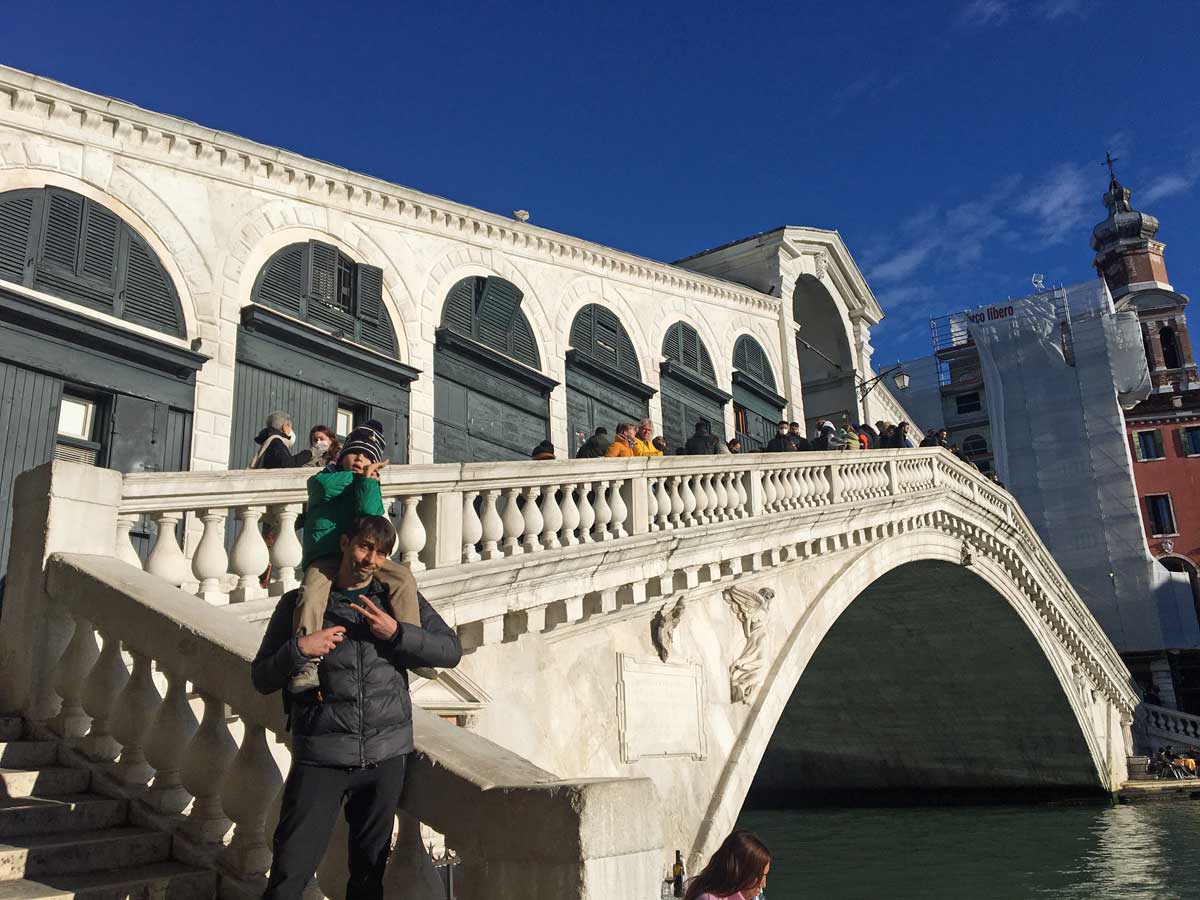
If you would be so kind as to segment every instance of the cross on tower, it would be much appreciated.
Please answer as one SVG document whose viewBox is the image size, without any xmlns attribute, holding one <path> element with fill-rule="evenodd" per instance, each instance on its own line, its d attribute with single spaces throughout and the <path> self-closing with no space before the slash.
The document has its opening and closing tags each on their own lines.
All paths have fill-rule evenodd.
<svg viewBox="0 0 1200 900">
<path fill-rule="evenodd" d="M 1112 157 L 1110 151 L 1106 151 L 1106 159 L 1102 165 L 1106 165 L 1110 173 L 1110 179 L 1116 182 L 1116 178 L 1114 168 L 1114 163 L 1119 160 L 1119 157 Z"/>
</svg>

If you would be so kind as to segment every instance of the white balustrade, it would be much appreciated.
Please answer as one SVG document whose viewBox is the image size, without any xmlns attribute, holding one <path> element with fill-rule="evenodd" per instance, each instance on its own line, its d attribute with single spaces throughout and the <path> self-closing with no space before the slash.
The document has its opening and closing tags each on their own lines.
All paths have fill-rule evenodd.
<svg viewBox="0 0 1200 900">
<path fill-rule="evenodd" d="M 186 679 L 178 672 L 170 671 L 166 673 L 168 690 L 159 707 L 146 739 L 145 758 L 155 771 L 154 779 L 145 797 L 148 803 L 159 812 L 172 815 L 183 812 L 192 798 L 182 784 L 180 768 L 187 747 L 199 725 L 189 704 Z"/>
<path fill-rule="evenodd" d="M 498 511 L 498 507 L 500 492 L 496 490 L 488 490 L 484 495 L 483 515 L 481 524 L 482 556 L 483 560 L 490 560 L 502 557 L 504 553 L 499 544 L 504 534 L 504 523 Z"/>
<path fill-rule="evenodd" d="M 670 481 L 669 495 L 671 502 L 669 517 L 669 527 L 673 529 L 683 527 L 683 515 L 686 508 L 686 504 L 683 498 L 683 488 L 682 479 L 678 476 L 671 476 Z"/>
<path fill-rule="evenodd" d="M 593 508 L 594 517 L 593 538 L 597 541 L 605 541 L 611 539 L 612 535 L 607 526 L 612 518 L 612 513 L 607 496 L 610 482 L 605 480 L 596 482 L 594 493 Z"/>
<path fill-rule="evenodd" d="M 226 861 L 239 877 L 251 878 L 263 875 L 270 866 L 271 854 L 265 833 L 265 819 L 267 810 L 282 785 L 282 776 L 268 746 L 264 727 L 247 721 L 245 734 L 226 776 L 221 795 L 221 802 L 227 816 L 234 824 L 234 832 L 225 854 Z"/>
<path fill-rule="evenodd" d="M 590 482 L 583 482 L 579 485 L 578 498 L 578 509 L 579 513 L 578 536 L 579 543 L 586 544 L 594 541 L 591 532 L 596 519 L 595 510 L 591 499 L 592 493 Z"/>
<path fill-rule="evenodd" d="M 580 541 L 576 531 L 581 528 L 581 511 L 576 502 L 576 496 L 577 486 L 573 482 L 562 485 L 562 490 L 560 542 L 561 546 L 568 547 L 577 545 Z"/>
<path fill-rule="evenodd" d="M 559 497 L 563 492 L 556 486 L 551 486 L 543 490 L 540 509 L 543 524 L 541 538 L 542 546 L 549 550 L 558 549 L 562 546 L 559 537 L 559 533 L 563 526 L 563 517 Z"/>
<path fill-rule="evenodd" d="M 685 527 L 697 524 L 695 515 L 697 507 L 697 498 L 692 488 L 693 476 L 681 476 L 679 483 L 679 495 L 682 501 L 682 506 L 680 516 L 681 525 Z"/>
<path fill-rule="evenodd" d="M 618 539 L 626 537 L 628 533 L 624 526 L 628 512 L 622 493 L 624 483 L 619 481 L 612 482 L 609 507 L 611 512 L 610 529 L 613 537 Z"/>
<path fill-rule="evenodd" d="M 647 478 L 647 529 L 652 532 L 659 530 L 658 513 L 659 508 L 658 491 L 658 486 L 660 479 L 652 476 Z"/>
<path fill-rule="evenodd" d="M 262 506 L 247 506 L 238 510 L 241 527 L 230 556 L 230 564 L 239 581 L 229 597 L 231 602 L 242 602 L 266 597 L 268 591 L 260 585 L 260 578 L 270 564 L 269 550 L 260 531 L 260 522 L 266 508 Z"/>
<path fill-rule="evenodd" d="M 60 711 L 50 724 L 59 735 L 72 738 L 85 736 L 91 723 L 91 717 L 84 711 L 83 700 L 86 678 L 94 666 L 99 653 L 91 623 L 82 619 L 75 618 L 72 636 L 58 664 L 54 687 L 62 702 Z"/>
<path fill-rule="evenodd" d="M 503 525 L 503 537 L 501 545 L 505 556 L 512 556 L 524 553 L 524 548 L 521 543 L 525 527 L 525 518 L 520 508 L 519 499 L 521 489 L 516 487 L 505 489 L 504 496 L 504 509 L 501 517 Z"/>
<path fill-rule="evenodd" d="M 179 523 L 183 514 L 177 511 L 166 511 L 158 514 L 156 518 L 157 533 L 155 541 L 146 563 L 146 571 L 158 576 L 176 586 L 180 586 L 191 578 L 191 568 L 177 540 L 176 527 Z"/>
<path fill-rule="evenodd" d="M 295 524 L 303 508 L 301 504 L 286 504 L 272 508 L 279 528 L 279 534 L 268 552 L 272 571 L 272 579 L 268 589 L 271 596 L 280 596 L 296 587 L 299 583 L 297 571 L 301 564 L 304 550 L 296 533 Z"/>
<path fill-rule="evenodd" d="M 467 491 L 463 495 L 462 539 L 463 543 L 462 554 L 462 561 L 466 563 L 478 561 L 481 557 L 476 548 L 482 538 L 483 530 L 482 524 L 475 506 L 477 499 L 480 495 L 478 491 Z"/>
<path fill-rule="evenodd" d="M 141 517 L 135 514 L 123 514 L 118 516 L 117 520 L 115 540 L 115 547 L 116 557 L 122 561 L 141 569 L 142 562 L 132 542 L 131 531 Z"/>
<path fill-rule="evenodd" d="M 422 499 L 421 495 L 411 495 L 402 497 L 402 511 L 400 525 L 397 534 L 400 559 L 415 573 L 425 570 L 425 565 L 419 558 L 419 554 L 425 547 L 427 535 L 419 514 L 419 505 Z"/>
<path fill-rule="evenodd" d="M 220 604 L 226 603 L 228 599 L 223 589 L 223 582 L 229 569 L 229 560 L 225 545 L 225 525 L 226 511 L 222 509 L 204 509 L 200 515 L 203 526 L 202 537 L 194 552 L 192 562 L 192 572 L 198 583 L 197 595 L 209 603 Z"/>
<path fill-rule="evenodd" d="M 180 772 L 182 786 L 194 798 L 184 827 L 191 839 L 201 843 L 219 842 L 228 832 L 232 823 L 225 814 L 221 801 L 221 793 L 226 775 L 237 751 L 237 747 L 226 720 L 225 705 L 220 699 L 206 694 L 200 694 L 204 707 L 201 721 L 184 751 Z"/>
<path fill-rule="evenodd" d="M 146 758 L 143 741 L 152 723 L 161 699 L 153 680 L 151 659 L 139 652 L 131 651 L 133 666 L 128 680 L 116 702 L 113 726 L 113 735 L 121 745 L 121 752 L 115 772 L 118 779 L 131 789 L 145 787 L 154 773 Z"/>
<path fill-rule="evenodd" d="M 525 489 L 524 493 L 522 542 L 525 552 L 532 553 L 541 551 L 540 535 L 544 526 L 544 520 L 539 505 L 540 487 L 532 486 Z"/>
<path fill-rule="evenodd" d="M 82 698 L 82 707 L 91 718 L 90 728 L 80 743 L 80 750 L 91 758 L 100 761 L 110 762 L 116 759 L 121 747 L 112 733 L 114 714 L 118 698 L 130 676 L 122 657 L 120 642 L 109 634 L 101 632 L 102 648 L 88 676 Z M 81 627 L 77 619 L 76 628 Z"/>
</svg>

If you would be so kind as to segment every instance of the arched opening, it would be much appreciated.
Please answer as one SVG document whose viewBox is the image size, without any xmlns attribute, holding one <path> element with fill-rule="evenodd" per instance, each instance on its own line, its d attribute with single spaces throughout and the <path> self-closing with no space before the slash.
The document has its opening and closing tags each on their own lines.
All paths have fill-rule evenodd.
<svg viewBox="0 0 1200 900">
<path fill-rule="evenodd" d="M 773 732 L 750 791 L 751 804 L 800 804 L 854 793 L 893 796 L 982 791 L 1098 792 L 1101 788 L 1090 749 L 1064 688 L 1028 626 L 1000 593 L 968 568 L 944 561 L 924 560 L 905 564 L 878 578 L 853 601 L 825 635 L 806 666 Z"/>
<path fill-rule="evenodd" d="M 663 415 L 663 433 L 671 453 L 677 452 L 692 434 L 698 421 L 706 421 L 714 435 L 725 440 L 724 405 L 731 395 L 718 388 L 712 358 L 695 328 L 685 322 L 678 322 L 669 327 L 664 338 L 662 353 L 666 360 L 661 365 L 661 400 Z"/>
<path fill-rule="evenodd" d="M 805 417 L 811 432 L 819 419 L 839 421 L 843 415 L 853 422 L 860 421 L 855 376 L 855 364 L 848 335 L 835 301 L 821 282 L 806 274 L 798 279 L 793 295 L 793 316 L 798 329 L 796 340 Z"/>
<path fill-rule="evenodd" d="M 380 268 L 355 261 L 332 244 L 311 240 L 287 245 L 274 253 L 259 272 L 251 292 L 251 304 L 243 308 L 238 333 L 229 468 L 247 467 L 257 449 L 254 439 L 273 410 L 289 412 L 297 437 L 296 451 L 303 449 L 310 428 L 326 424 L 344 437 L 353 426 L 369 418 L 378 419 L 391 443 L 389 457 L 394 464 L 407 460 L 410 383 L 420 374 L 400 361 L 395 330 L 382 300 L 383 274 Z"/>
<path fill-rule="evenodd" d="M 12 488 L 17 474 L 56 458 L 128 472 L 181 470 L 189 468 L 196 374 L 207 358 L 180 345 L 187 332 L 177 288 L 145 238 L 129 223 L 101 203 L 57 186 L 0 192 L 0 416 L 7 438 L 4 466 L 0 466 L 0 577 L 6 571 Z M 131 535 L 136 545 L 145 546 L 147 522 L 141 521 Z M 83 314 L 72 306 L 102 312 L 110 319 Z M 47 303 L 41 294 L 67 301 L 66 305 Z"/>
<path fill-rule="evenodd" d="M 434 357 L 434 462 L 467 462 L 528 459 L 533 448 L 549 436 L 549 395 L 557 383 L 539 372 L 541 362 L 532 328 L 520 308 L 523 292 L 505 278 L 476 276 L 462 279 L 451 288 L 443 308 Z"/>
<path fill-rule="evenodd" d="M 741 335 L 735 344 L 733 358 L 733 405 L 736 434 L 742 443 L 743 452 L 761 451 L 771 439 L 786 402 L 778 393 L 774 374 L 763 348 L 750 335 Z"/>
<path fill-rule="evenodd" d="M 1175 369 L 1182 367 L 1181 356 L 1175 332 L 1171 326 L 1163 326 L 1159 332 L 1159 338 L 1162 351 L 1164 367 L 1168 369 Z"/>
<path fill-rule="evenodd" d="M 586 440 L 602 425 L 612 437 L 618 422 L 636 422 L 649 417 L 648 401 L 656 391 L 642 382 L 640 365 L 631 339 L 615 313 L 599 304 L 588 304 L 575 315 L 570 332 L 570 347 L 566 355 L 566 389 L 569 437 L 571 442 L 568 452 L 573 459 Z"/>
<path fill-rule="evenodd" d="M 989 448 L 988 441 L 982 434 L 971 434 L 963 439 L 961 448 L 963 455 L 983 472 L 990 472 L 993 467 L 993 456 Z"/>
</svg>

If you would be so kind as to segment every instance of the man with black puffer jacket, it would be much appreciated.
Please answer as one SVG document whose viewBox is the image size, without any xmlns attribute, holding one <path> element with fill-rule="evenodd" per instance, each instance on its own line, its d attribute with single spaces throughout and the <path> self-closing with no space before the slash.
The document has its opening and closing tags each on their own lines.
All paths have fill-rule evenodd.
<svg viewBox="0 0 1200 900">
<path fill-rule="evenodd" d="M 346 900 L 381 900 L 395 812 L 403 789 L 407 758 L 414 746 L 407 670 L 416 667 L 454 668 L 463 652 L 457 635 L 418 592 L 420 626 L 398 621 L 388 602 L 388 590 L 374 575 L 395 546 L 396 534 L 391 522 L 383 516 L 363 516 L 340 537 L 341 559 L 325 610 L 324 629 L 298 637 L 292 625 L 297 591 L 285 594 L 274 611 L 251 669 L 255 688 L 266 695 L 282 689 L 306 661 L 321 658 L 318 689 L 301 694 L 284 693 L 292 739 L 292 765 L 285 782 L 279 820 L 273 839 L 274 858 L 264 899 L 299 900 L 320 862 L 344 800 L 349 832 L 349 872 Z"/>
</svg>

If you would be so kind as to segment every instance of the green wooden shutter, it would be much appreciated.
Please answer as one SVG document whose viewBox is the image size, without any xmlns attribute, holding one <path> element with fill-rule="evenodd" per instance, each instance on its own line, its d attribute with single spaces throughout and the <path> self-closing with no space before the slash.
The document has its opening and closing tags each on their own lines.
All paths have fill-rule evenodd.
<svg viewBox="0 0 1200 900">
<path fill-rule="evenodd" d="M 443 307 L 442 324 L 457 333 L 467 337 L 473 337 L 475 300 L 479 285 L 484 280 L 480 278 L 466 278 L 456 283 L 452 288 Z"/>
<path fill-rule="evenodd" d="M 669 328 L 664 338 L 663 347 L 663 356 L 669 360 L 678 362 L 681 361 L 681 336 L 683 327 L 681 323 L 677 323 Z"/>
<path fill-rule="evenodd" d="M 42 245 L 41 261 L 49 267 L 75 276 L 80 244 L 80 231 L 83 217 L 84 197 L 55 190 L 48 190 L 48 199 Z"/>
<path fill-rule="evenodd" d="M 572 347 L 590 355 L 593 353 L 594 337 L 594 305 L 588 305 L 578 312 L 572 324 L 569 341 Z"/>
<path fill-rule="evenodd" d="M 485 280 L 479 299 L 476 314 L 478 326 L 478 337 L 481 342 L 505 353 L 512 353 L 509 336 L 518 313 L 518 309 L 522 298 L 522 293 L 516 286 L 501 278 L 490 277 Z"/>
<path fill-rule="evenodd" d="M 302 301 L 304 278 L 304 269 L 306 261 L 304 244 L 294 244 L 275 254 L 265 267 L 260 277 L 253 296 L 253 301 L 294 315 L 298 317 L 302 315 Z"/>
<path fill-rule="evenodd" d="M 169 279 L 153 253 L 140 237 L 127 230 L 127 250 L 125 256 L 125 275 L 121 298 L 121 317 L 178 336 L 184 336 L 184 329 L 175 295 Z"/>
<path fill-rule="evenodd" d="M 39 196 L 32 193 L 21 192 L 0 201 L 0 280 L 22 284 L 26 282 L 27 262 L 32 255 L 29 246 L 35 205 Z"/>
<path fill-rule="evenodd" d="M 511 356 L 524 364 L 536 369 L 540 369 L 540 358 L 532 330 L 526 318 L 519 313 L 510 330 L 512 342 Z"/>
<path fill-rule="evenodd" d="M 368 265 L 357 265 L 355 284 L 356 295 L 355 300 L 355 313 L 358 318 L 369 324 L 376 325 L 380 322 L 382 311 L 382 286 L 383 274 L 380 268 Z"/>
<path fill-rule="evenodd" d="M 82 233 L 82 252 L 80 257 L 78 274 L 102 290 L 114 292 L 118 247 L 122 223 L 113 213 L 101 206 L 90 201 L 85 203 Z"/>
<path fill-rule="evenodd" d="M 312 239 L 308 245 L 308 255 L 306 273 L 305 292 L 309 300 L 332 307 L 336 303 L 338 253 L 336 247 Z"/>
<path fill-rule="evenodd" d="M 748 347 L 749 343 L 747 337 L 743 336 L 735 344 L 733 360 L 734 368 L 749 373 Z"/>
<path fill-rule="evenodd" d="M 715 375 L 715 368 L 709 353 L 697 334 L 696 339 L 698 349 L 699 363 L 698 370 L 703 377 L 715 384 L 716 380 Z"/>
</svg>

